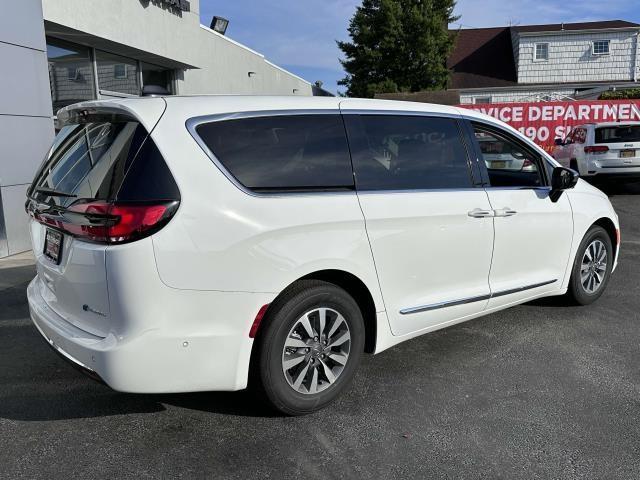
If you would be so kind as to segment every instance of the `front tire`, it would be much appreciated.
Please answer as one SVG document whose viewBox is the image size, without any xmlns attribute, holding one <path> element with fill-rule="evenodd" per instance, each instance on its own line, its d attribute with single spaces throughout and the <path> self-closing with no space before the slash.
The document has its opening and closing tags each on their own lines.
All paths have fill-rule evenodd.
<svg viewBox="0 0 640 480">
<path fill-rule="evenodd" d="M 568 292 L 571 298 L 579 305 L 589 305 L 598 299 L 607 287 L 613 266 L 614 258 L 612 243 L 610 238 L 606 231 L 601 227 L 594 225 L 588 231 L 578 249 L 572 269 Z"/>
<path fill-rule="evenodd" d="M 364 349 L 364 323 L 359 306 L 349 294 L 334 284 L 313 280 L 304 280 L 298 282 L 274 301 L 269 309 L 261 327 L 253 371 L 256 385 L 274 408 L 287 415 L 299 415 L 311 413 L 324 407 L 337 398 L 348 386 L 353 378 Z"/>
</svg>

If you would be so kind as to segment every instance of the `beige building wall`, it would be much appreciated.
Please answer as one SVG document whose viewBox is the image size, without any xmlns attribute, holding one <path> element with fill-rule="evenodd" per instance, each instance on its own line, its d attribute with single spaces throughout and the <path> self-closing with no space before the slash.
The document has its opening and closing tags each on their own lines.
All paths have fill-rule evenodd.
<svg viewBox="0 0 640 480">
<path fill-rule="evenodd" d="M 199 0 L 190 0 L 190 12 L 180 12 L 159 0 L 42 0 L 44 18 L 47 23 L 47 32 L 55 36 L 57 26 L 64 39 L 68 29 L 86 33 L 87 42 L 106 43 L 103 49 L 130 55 L 139 60 L 173 68 L 188 67 L 177 75 L 177 94 L 251 94 L 312 95 L 312 89 L 310 83 L 268 62 L 263 55 L 225 36 L 219 34 L 200 24 Z M 128 52 L 122 50 L 114 51 L 113 46 L 125 46 Z"/>
</svg>

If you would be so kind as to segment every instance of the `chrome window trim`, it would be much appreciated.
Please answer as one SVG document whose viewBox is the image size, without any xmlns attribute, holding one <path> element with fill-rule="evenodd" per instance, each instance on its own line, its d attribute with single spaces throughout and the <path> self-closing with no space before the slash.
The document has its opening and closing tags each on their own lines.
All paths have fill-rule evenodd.
<svg viewBox="0 0 640 480">
<path fill-rule="evenodd" d="M 355 185 L 353 191 L 325 191 L 275 192 L 271 193 L 265 192 L 256 192 L 242 185 L 221 162 L 209 148 L 196 131 L 197 127 L 203 124 L 238 119 L 278 116 L 305 115 L 340 115 L 340 109 L 298 109 L 296 110 L 273 110 L 253 111 L 231 112 L 193 117 L 187 119 L 185 125 L 189 133 L 204 152 L 225 177 L 237 188 L 244 193 L 252 197 L 265 198 L 292 197 L 326 195 L 356 195 Z"/>
<path fill-rule="evenodd" d="M 357 190 L 358 195 L 387 194 L 405 194 L 428 193 L 443 193 L 462 192 L 466 191 L 473 192 L 482 191 L 483 186 L 477 186 L 473 187 L 451 188 L 418 189 L 401 189 L 367 190 Z"/>
<path fill-rule="evenodd" d="M 202 124 L 229 120 L 275 116 L 306 115 L 328 114 L 339 115 L 379 115 L 402 116 L 419 116 L 449 118 L 459 120 L 463 118 L 461 114 L 418 111 L 414 111 L 366 109 L 342 110 L 335 108 L 327 109 L 294 109 L 250 111 L 230 112 L 191 117 L 186 120 L 185 125 L 191 136 L 214 164 L 232 184 L 244 193 L 253 197 L 264 198 L 299 196 L 334 195 L 378 194 L 387 193 L 451 192 L 468 190 L 475 191 L 482 188 L 481 184 L 471 187 L 443 189 L 381 190 L 357 190 L 354 185 L 354 191 L 325 191 L 281 192 L 268 193 L 252 191 L 240 183 L 226 168 L 210 149 L 196 131 L 197 127 Z"/>
<path fill-rule="evenodd" d="M 385 194 L 420 193 L 440 193 L 463 192 L 467 191 L 469 192 L 485 190 L 494 191 L 508 190 L 511 191 L 532 190 L 546 192 L 550 192 L 552 187 L 546 186 L 531 187 L 505 186 L 497 186 L 495 187 L 478 185 L 474 187 L 452 188 L 417 189 L 396 189 L 374 190 L 357 190 L 358 195 Z"/>
<path fill-rule="evenodd" d="M 455 300 L 420 306 L 402 309 L 399 313 L 403 315 L 429 311 L 481 301 L 512 294 L 552 284 L 557 282 L 556 279 L 547 281 L 525 286 L 515 288 L 478 296 Z"/>
<path fill-rule="evenodd" d="M 435 117 L 455 119 L 459 120 L 463 118 L 462 114 L 458 113 L 441 112 L 419 111 L 388 110 L 373 109 L 369 110 L 365 109 L 346 109 L 339 112 L 343 115 L 378 115 L 401 116 L 418 116 Z"/>
<path fill-rule="evenodd" d="M 494 190 L 492 191 L 501 190 L 527 190 L 546 191 L 550 191 L 553 189 L 549 186 L 485 186 L 484 189 L 487 190 Z"/>
</svg>

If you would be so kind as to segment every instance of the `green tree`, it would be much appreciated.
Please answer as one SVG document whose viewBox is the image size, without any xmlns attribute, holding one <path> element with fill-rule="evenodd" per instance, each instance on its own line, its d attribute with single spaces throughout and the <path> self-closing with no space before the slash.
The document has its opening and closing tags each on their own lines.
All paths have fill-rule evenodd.
<svg viewBox="0 0 640 480">
<path fill-rule="evenodd" d="M 341 62 L 348 75 L 337 83 L 347 87 L 347 96 L 372 97 L 377 93 L 404 91 L 437 90 L 446 88 L 450 73 L 445 63 L 456 39 L 448 30 L 448 24 L 460 18 L 453 15 L 456 0 L 364 0 L 350 21 L 348 29 L 351 42 L 337 42 L 345 57 Z"/>
</svg>

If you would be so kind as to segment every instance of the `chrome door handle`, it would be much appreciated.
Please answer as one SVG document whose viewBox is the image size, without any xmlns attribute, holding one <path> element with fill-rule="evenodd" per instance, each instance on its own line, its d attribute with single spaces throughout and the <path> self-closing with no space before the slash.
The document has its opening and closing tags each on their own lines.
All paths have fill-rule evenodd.
<svg viewBox="0 0 640 480">
<path fill-rule="evenodd" d="M 507 217 L 512 216 L 517 214 L 517 211 L 511 209 L 507 207 L 506 208 L 494 210 L 494 216 L 497 217 Z"/>
<path fill-rule="evenodd" d="M 475 218 L 483 218 L 492 217 L 494 216 L 494 212 L 490 210 L 485 210 L 478 208 L 468 212 L 468 216 Z"/>
</svg>

